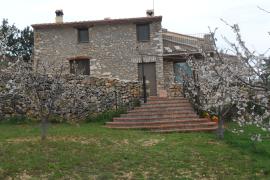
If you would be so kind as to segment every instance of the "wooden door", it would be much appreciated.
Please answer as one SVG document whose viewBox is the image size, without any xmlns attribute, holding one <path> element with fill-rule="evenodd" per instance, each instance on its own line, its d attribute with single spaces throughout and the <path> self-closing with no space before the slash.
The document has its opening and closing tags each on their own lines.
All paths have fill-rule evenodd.
<svg viewBox="0 0 270 180">
<path fill-rule="evenodd" d="M 150 91 L 150 96 L 156 96 L 157 94 L 156 76 L 156 66 L 154 62 L 152 63 L 143 63 L 144 67 L 144 74 L 146 78 L 146 81 L 149 81 Z M 142 81 L 142 63 L 139 63 L 138 66 L 138 76 L 140 81 Z"/>
</svg>

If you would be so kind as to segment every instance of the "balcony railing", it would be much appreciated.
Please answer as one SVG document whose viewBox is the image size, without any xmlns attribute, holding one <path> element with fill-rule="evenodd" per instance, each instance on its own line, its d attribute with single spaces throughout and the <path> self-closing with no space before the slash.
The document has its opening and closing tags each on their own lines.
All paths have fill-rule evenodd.
<svg viewBox="0 0 270 180">
<path fill-rule="evenodd" d="M 165 32 L 161 35 L 163 36 L 163 40 L 164 54 L 184 53 L 188 53 L 206 51 L 206 52 L 213 51 L 213 44 L 211 39 L 211 35 L 207 34 L 185 35 L 176 33 L 169 32 Z"/>
</svg>

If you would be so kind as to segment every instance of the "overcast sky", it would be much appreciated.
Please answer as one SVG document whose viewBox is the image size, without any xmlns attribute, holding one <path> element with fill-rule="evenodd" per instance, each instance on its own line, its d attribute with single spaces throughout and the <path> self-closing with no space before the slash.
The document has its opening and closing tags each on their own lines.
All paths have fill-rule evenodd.
<svg viewBox="0 0 270 180">
<path fill-rule="evenodd" d="M 229 29 L 220 19 L 221 17 L 232 24 L 239 23 L 243 36 L 249 47 L 262 53 L 270 47 L 270 36 L 266 33 L 270 31 L 270 14 L 262 11 L 257 8 L 259 5 L 270 12 L 270 0 L 155 0 L 154 6 L 155 8 L 155 15 L 163 15 L 163 20 L 162 25 L 169 30 L 181 33 L 188 34 L 207 33 L 209 25 L 212 28 L 218 27 L 218 33 L 233 39 Z M 153 0 L 66 0 L 1 0 L 0 13 L 0 18 L 6 18 L 20 28 L 36 23 L 54 22 L 54 11 L 57 9 L 63 9 L 64 13 L 64 21 L 97 20 L 107 17 L 114 18 L 124 18 L 145 16 L 145 10 L 153 8 Z"/>
</svg>

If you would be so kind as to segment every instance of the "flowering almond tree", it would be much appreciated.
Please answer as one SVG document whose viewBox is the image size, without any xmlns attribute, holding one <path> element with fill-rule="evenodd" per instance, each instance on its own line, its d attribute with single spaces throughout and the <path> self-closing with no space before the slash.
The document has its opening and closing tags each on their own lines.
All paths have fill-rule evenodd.
<svg viewBox="0 0 270 180">
<path fill-rule="evenodd" d="M 40 68 L 37 70 L 32 70 L 32 65 L 24 61 L 19 57 L 15 62 L 13 61 L 1 66 L 0 69 L 0 85 L 5 83 L 5 87 L 0 87 L 0 97 L 8 97 L 14 104 L 19 103 L 25 103 L 31 111 L 31 115 L 36 117 L 40 120 L 41 124 L 41 140 L 45 140 L 47 135 L 47 131 L 49 123 L 49 119 L 55 114 L 56 109 L 61 108 L 61 104 L 63 99 L 69 98 L 73 102 L 71 106 L 65 106 L 65 111 L 72 110 L 73 114 L 77 114 L 75 105 L 78 106 L 82 103 L 83 99 L 81 97 L 82 92 L 78 89 L 76 81 L 70 81 L 67 83 L 65 78 L 63 64 L 39 64 Z M 72 90 L 67 94 L 65 90 L 70 88 L 72 86 Z M 5 62 L 7 57 L 3 56 L 2 61 Z M 0 48 L 4 51 L 5 46 L 4 45 Z M 50 70 L 51 74 L 46 70 Z"/>
<path fill-rule="evenodd" d="M 236 36 L 236 43 L 228 42 L 235 55 L 230 55 L 219 51 L 215 43 L 215 32 L 210 32 L 214 45 L 214 54 L 210 54 L 207 52 L 201 52 L 204 57 L 200 60 L 196 60 L 191 57 L 188 61 L 189 66 L 196 72 L 196 76 L 191 77 L 185 76 L 184 88 L 187 95 L 193 103 L 196 108 L 201 111 L 206 111 L 216 115 L 219 117 L 217 134 L 219 138 L 224 138 L 224 121 L 227 114 L 232 110 L 236 111 L 237 113 L 233 120 L 234 120 L 241 126 L 248 124 L 253 124 L 261 128 L 265 131 L 270 132 L 269 110 L 270 104 L 270 76 L 269 58 L 265 54 L 259 55 L 249 50 L 242 39 L 238 25 L 232 25 L 231 27 Z M 260 140 L 260 135 L 255 135 L 253 139 Z"/>
<path fill-rule="evenodd" d="M 52 114 L 58 100 L 60 99 L 64 92 L 64 84 L 62 74 L 62 70 L 54 71 L 54 74 L 47 73 L 46 68 L 37 72 L 31 69 L 31 65 L 21 60 L 17 61 L 3 70 L 1 74 L 9 74 L 9 79 L 6 84 L 6 93 L 14 96 L 19 95 L 31 103 L 29 104 L 34 110 L 35 115 L 40 119 L 41 123 L 41 139 L 45 140 L 47 135 L 47 131 L 49 119 Z"/>
<path fill-rule="evenodd" d="M 54 110 L 59 107 L 60 99 L 65 99 L 67 95 L 72 101 L 72 106 L 68 106 L 69 110 L 75 113 L 76 107 L 80 105 L 82 102 L 81 96 L 82 92 L 78 92 L 77 84 L 76 81 L 70 81 L 69 83 L 65 83 L 66 79 L 65 79 L 63 63 L 58 64 L 54 63 L 39 63 L 39 70 L 32 70 L 32 64 L 25 62 L 25 51 L 16 51 L 18 54 L 10 54 L 11 50 L 10 41 L 14 34 L 15 25 L 10 28 L 4 28 L 5 32 L 1 27 L 0 36 L 0 85 L 5 83 L 5 87 L 0 87 L 0 97 L 7 97 L 16 102 L 23 100 L 27 101 L 33 111 L 34 115 L 38 117 L 41 123 L 41 139 L 45 141 L 47 134 L 47 130 L 50 117 L 55 113 Z M 64 89 L 72 87 L 72 91 L 67 94 Z M 24 31 L 25 34 L 31 35 L 29 28 L 28 30 Z M 10 60 L 11 56 L 13 60 Z M 3 22 L 8 23 L 4 20 Z M 25 43 L 30 43 L 26 41 Z"/>
</svg>

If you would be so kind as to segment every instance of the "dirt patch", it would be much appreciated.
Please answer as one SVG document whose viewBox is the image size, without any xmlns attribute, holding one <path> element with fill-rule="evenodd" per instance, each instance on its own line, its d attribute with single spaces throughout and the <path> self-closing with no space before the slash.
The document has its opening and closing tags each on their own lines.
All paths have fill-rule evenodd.
<svg viewBox="0 0 270 180">
<path fill-rule="evenodd" d="M 150 147 L 156 145 L 162 141 L 164 141 L 164 139 L 142 139 L 144 140 L 139 140 L 139 143 L 144 147 Z"/>
<path fill-rule="evenodd" d="M 124 144 L 128 145 L 129 143 L 128 139 L 124 139 L 122 142 L 122 144 Z"/>
<path fill-rule="evenodd" d="M 128 139 L 118 140 L 111 140 L 113 139 L 109 140 L 115 145 L 120 146 L 125 145 L 129 145 L 129 143 Z"/>
<path fill-rule="evenodd" d="M 20 173 L 21 174 L 15 175 L 17 176 L 13 179 L 25 180 L 29 180 L 32 179 L 32 176 L 27 173 L 27 171 L 24 171 Z M 13 178 L 10 178 L 10 180 L 12 180 Z M 7 179 L 9 179 L 8 177 Z"/>
<path fill-rule="evenodd" d="M 181 176 L 175 178 L 181 178 L 179 177 L 184 178 L 190 179 L 188 178 L 192 179 L 194 172 L 192 170 L 186 169 L 179 169 L 178 172 L 180 175 Z"/>
<path fill-rule="evenodd" d="M 81 137 L 73 136 L 51 136 L 47 138 L 46 141 L 51 142 L 57 142 L 61 141 L 68 142 L 73 142 L 87 145 L 89 144 L 93 144 L 100 145 L 100 141 L 98 139 L 92 138 Z M 29 137 L 25 138 L 19 138 L 7 139 L 6 142 L 9 143 L 16 144 L 29 142 L 34 143 L 41 142 L 40 137 Z"/>
<path fill-rule="evenodd" d="M 0 177 L 2 177 L 4 175 L 5 171 L 0 167 Z"/>
<path fill-rule="evenodd" d="M 150 172 L 146 171 L 143 171 L 143 174 L 142 172 L 144 179 L 149 179 L 150 175 Z"/>
<path fill-rule="evenodd" d="M 209 144 L 220 145 L 222 143 L 215 141 L 210 140 L 212 141 L 208 141 L 207 144 Z"/>
<path fill-rule="evenodd" d="M 123 174 L 120 178 L 120 179 L 124 178 L 122 179 L 129 180 L 134 179 L 133 176 L 134 178 L 133 173 L 134 172 L 126 172 L 128 173 L 123 173 Z"/>
<path fill-rule="evenodd" d="M 9 143 L 14 144 L 18 144 L 28 142 L 32 142 L 32 143 L 40 141 L 40 138 L 36 137 L 28 137 L 26 138 L 17 138 L 7 139 L 6 142 Z"/>
</svg>

